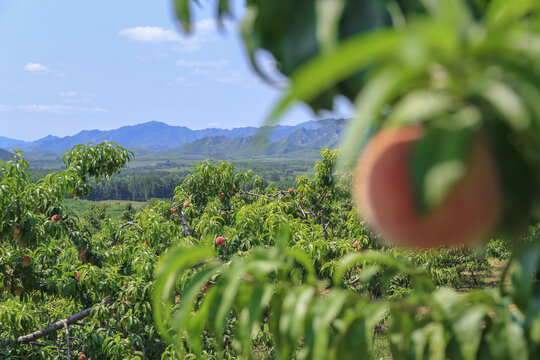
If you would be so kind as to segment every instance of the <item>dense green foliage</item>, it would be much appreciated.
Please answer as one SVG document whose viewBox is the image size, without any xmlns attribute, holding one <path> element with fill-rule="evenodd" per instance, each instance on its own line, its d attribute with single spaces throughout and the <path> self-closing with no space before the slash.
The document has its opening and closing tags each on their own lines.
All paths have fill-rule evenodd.
<svg viewBox="0 0 540 360">
<path fill-rule="evenodd" d="M 414 148 L 409 167 L 418 211 L 428 213 L 435 210 L 465 175 L 473 139 L 481 135 L 488 139 L 496 160 L 504 209 L 498 228 L 508 242 L 491 244 L 489 251 L 505 257 L 510 243 L 513 250 L 498 289 L 477 290 L 463 295 L 435 285 L 433 267 L 447 262 L 443 260 L 427 261 L 426 254 L 411 254 L 410 261 L 428 264 L 425 270 L 390 255 L 376 252 L 341 257 L 334 268 L 333 288 L 317 281 L 310 261 L 314 256 L 289 253 L 287 236 L 273 249 L 258 249 L 247 255 L 219 261 L 200 249 L 192 249 L 199 261 L 195 265 L 182 255 L 188 250 L 172 252 L 161 264 L 154 301 L 156 317 L 167 320 L 161 330 L 180 352 L 187 342 L 191 350 L 200 351 L 198 338 L 209 331 L 221 339 L 227 321 L 235 320 L 236 337 L 231 346 L 247 358 L 255 330 L 268 323 L 275 357 L 327 359 L 371 356 L 370 342 L 379 323 L 386 325 L 393 359 L 476 359 L 537 359 L 540 349 L 538 305 L 540 297 L 537 279 L 540 240 L 534 230 L 531 236 L 520 237 L 540 203 L 539 112 L 540 87 L 537 63 L 540 34 L 540 4 L 536 1 L 479 0 L 329 1 L 275 1 L 247 0 L 248 11 L 242 22 L 242 33 L 253 67 L 267 80 L 257 61 L 257 51 L 266 50 L 274 56 L 277 69 L 291 80 L 287 93 L 278 103 L 266 123 L 273 125 L 294 102 L 305 102 L 316 110 L 332 107 L 335 94 L 343 95 L 354 101 L 358 112 L 347 132 L 339 169 L 353 169 L 367 137 L 382 128 L 414 123 L 425 132 Z M 202 300 L 190 296 L 189 303 L 171 311 L 165 301 L 177 276 L 182 278 L 199 262 L 198 272 L 183 287 L 189 293 L 209 278 L 218 277 L 217 284 Z M 351 281 L 345 276 L 360 264 L 359 284 L 377 278 L 383 279 L 383 291 L 395 283 L 412 285 L 412 289 L 377 301 L 370 292 L 353 293 L 342 290 Z M 191 31 L 191 0 L 175 0 L 176 11 L 185 31 Z M 216 1 L 218 20 L 232 14 L 230 0 Z M 449 252 L 457 269 L 463 257 Z M 507 273 L 512 272 L 510 285 L 505 283 Z M 472 277 L 479 267 L 468 270 Z"/>
<path fill-rule="evenodd" d="M 256 50 L 267 49 L 275 56 L 278 69 L 293 79 L 289 90 L 269 119 L 272 123 L 295 101 L 304 101 L 316 109 L 328 107 L 336 93 L 356 100 L 359 118 L 352 123 L 345 143 L 341 170 L 356 159 L 368 128 L 375 130 L 394 124 L 420 123 L 427 132 L 410 161 L 421 210 L 428 211 L 436 205 L 430 197 L 443 198 L 457 178 L 445 165 L 464 166 L 470 137 L 481 132 L 490 138 L 500 169 L 506 208 L 501 230 L 516 234 L 511 241 L 492 241 L 485 251 L 459 248 L 425 251 L 390 248 L 359 219 L 349 196 L 351 173 L 335 171 L 338 153 L 324 148 L 312 176 L 298 176 L 294 187 L 288 190 L 266 185 L 264 179 L 251 171 L 237 172 L 231 163 L 206 161 L 197 165 L 176 189 L 172 201 L 159 201 L 135 215 L 128 208 L 122 222 L 109 219 L 104 208 L 95 208 L 87 223 L 64 213 L 62 199 L 66 196 L 89 196 L 91 178 L 108 177 L 125 165 L 131 154 L 111 144 L 76 147 L 64 156 L 66 170 L 34 183 L 28 179 L 28 166 L 19 152 L 10 162 L 1 162 L 0 183 L 0 280 L 3 285 L 0 307 L 0 354 L 4 357 L 61 358 L 65 349 L 97 358 L 239 358 L 316 359 L 371 358 L 375 339 L 386 338 L 393 359 L 534 359 L 540 356 L 540 288 L 539 284 L 540 234 L 537 228 L 525 228 L 539 202 L 539 76 L 537 64 L 540 25 L 540 4 L 532 0 L 510 2 L 505 0 L 305 1 L 250 0 L 243 24 L 244 38 L 254 66 Z M 20 336 L 87 308 L 89 316 L 75 322 L 63 321 L 67 339 L 55 331 L 30 343 Z M 470 289 L 492 274 L 485 254 L 508 259 L 496 288 Z M 175 0 L 178 17 L 187 31 L 191 27 L 190 0 Z M 230 13 L 229 0 L 218 0 L 218 18 Z M 438 181 L 427 181 L 435 170 Z"/>
<path fill-rule="evenodd" d="M 369 231 L 358 220 L 348 195 L 349 177 L 334 178 L 332 169 L 338 159 L 335 151 L 324 150 L 312 176 L 299 176 L 292 190 L 266 186 L 262 178 L 251 172 L 237 172 L 230 163 L 205 162 L 198 164 L 177 189 L 175 198 L 169 202 L 155 201 L 153 207 L 143 208 L 135 214 L 127 207 L 123 219 L 114 220 L 109 217 L 107 205 L 95 206 L 80 219 L 66 208 L 62 198 L 73 191 L 68 187 L 53 197 L 48 191 L 41 196 L 52 206 L 35 213 L 34 198 L 16 203 L 23 211 L 16 214 L 1 210 L 5 225 L 2 237 L 0 280 L 4 288 L 1 293 L 0 338 L 12 339 L 0 348 L 3 357 L 60 358 L 65 357 L 66 341 L 63 330 L 35 341 L 30 345 L 15 345 L 15 339 L 91 307 L 90 316 L 69 327 L 72 353 L 83 353 L 92 358 L 169 358 L 178 352 L 163 341 L 156 330 L 151 309 L 152 293 L 154 289 L 153 273 L 160 256 L 172 247 L 169 257 L 180 254 L 195 266 L 202 253 L 224 269 L 239 255 L 248 259 L 270 250 L 279 259 L 283 251 L 298 258 L 311 272 L 309 276 L 293 260 L 294 276 L 282 284 L 310 279 L 304 286 L 316 283 L 323 295 L 331 283 L 341 260 L 345 255 L 380 248 Z M 464 272 L 478 271 L 479 280 L 489 272 L 484 259 L 474 252 L 455 249 L 442 256 L 448 262 L 443 264 L 439 253 L 419 255 L 418 263 L 438 265 L 429 266 L 434 282 L 462 288 L 472 287 L 472 280 L 463 276 Z M 213 284 L 220 282 L 217 271 L 202 282 L 199 271 L 187 270 L 178 281 L 169 284 L 171 293 L 163 298 L 175 308 L 191 305 L 190 298 L 205 299 L 205 289 L 213 289 Z M 410 280 L 396 280 L 387 287 L 385 278 L 372 273 L 369 279 L 354 271 L 347 275 L 350 283 L 344 287 L 353 294 L 366 291 L 374 299 L 399 296 L 410 291 Z M 37 186 L 28 180 L 24 159 L 19 156 L 2 165 L 0 181 L 3 190 L 7 183 L 21 183 L 10 191 L 26 194 Z M 268 322 L 263 321 L 261 331 L 255 333 L 253 353 L 263 357 L 274 356 L 273 341 Z M 227 317 L 225 347 L 230 358 L 240 356 L 233 336 L 237 319 Z M 204 356 L 213 358 L 220 347 L 219 338 L 206 333 L 202 338 Z M 292 232 L 290 238 L 274 236 L 287 223 Z M 214 239 L 221 235 L 227 240 L 224 247 L 215 246 Z M 63 173 L 51 178 L 55 186 L 63 181 Z M 31 264 L 25 267 L 20 260 L 26 255 L 31 257 Z M 63 214 L 58 223 L 49 219 L 53 213 Z M 393 249 L 406 258 L 413 256 L 408 251 Z M 191 236 L 187 236 L 180 217 L 184 219 Z M 198 349 L 190 344 L 186 351 L 197 353 Z M 21 234 L 15 235 L 13 228 L 21 227 Z M 74 181 L 82 186 L 81 177 Z"/>
</svg>

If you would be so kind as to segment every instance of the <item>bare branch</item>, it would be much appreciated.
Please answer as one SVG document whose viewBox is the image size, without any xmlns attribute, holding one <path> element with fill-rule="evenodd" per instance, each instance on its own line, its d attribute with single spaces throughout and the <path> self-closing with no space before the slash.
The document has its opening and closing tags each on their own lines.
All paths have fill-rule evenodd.
<svg viewBox="0 0 540 360">
<path fill-rule="evenodd" d="M 319 215 L 321 221 L 321 225 L 322 227 L 325 240 L 326 241 L 328 241 L 328 234 L 327 230 L 329 222 L 328 224 L 325 224 L 323 214 Z"/>
<path fill-rule="evenodd" d="M 121 227 L 119 228 L 123 228 L 127 226 L 134 226 L 132 225 L 136 226 L 141 232 L 143 230 L 137 223 L 136 221 L 130 221 L 125 223 L 119 226 Z"/>
<path fill-rule="evenodd" d="M 260 194 L 244 191 L 243 194 L 246 195 L 254 196 L 259 197 L 266 197 L 273 198 L 277 197 L 281 195 L 285 195 L 289 192 L 286 191 L 280 190 L 278 192 L 272 195 L 273 194 Z"/>
<path fill-rule="evenodd" d="M 16 340 L 17 345 L 27 344 L 52 333 L 57 331 L 62 328 L 68 325 L 74 324 L 80 320 L 89 316 L 93 308 L 88 308 L 65 319 L 63 319 L 45 328 L 23 336 L 21 336 Z M 0 340 L 0 347 L 6 347 L 10 345 L 10 340 Z"/>
<path fill-rule="evenodd" d="M 180 210 L 177 214 L 181 222 L 184 229 L 184 232 L 187 237 L 190 237 L 191 235 L 191 231 L 187 222 L 186 218 L 185 218 L 183 210 Z"/>
<path fill-rule="evenodd" d="M 298 202 L 296 202 L 297 205 L 301 212 L 303 217 L 306 219 L 307 219 L 306 211 L 302 208 Z"/>
<path fill-rule="evenodd" d="M 64 321 L 64 326 L 66 334 L 67 346 L 67 354 L 68 360 L 71 360 L 71 351 L 70 342 L 69 325 L 68 326 L 67 322 Z"/>
</svg>

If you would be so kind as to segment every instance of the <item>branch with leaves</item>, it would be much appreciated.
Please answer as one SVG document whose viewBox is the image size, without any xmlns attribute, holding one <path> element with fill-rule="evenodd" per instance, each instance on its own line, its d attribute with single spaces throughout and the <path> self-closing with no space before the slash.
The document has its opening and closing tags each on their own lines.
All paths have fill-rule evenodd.
<svg viewBox="0 0 540 360">
<path fill-rule="evenodd" d="M 39 339 L 57 331 L 62 329 L 66 329 L 70 325 L 77 324 L 81 320 L 87 317 L 91 314 L 93 307 L 79 312 L 64 319 L 58 321 L 45 328 L 17 338 L 14 345 L 19 345 L 31 343 Z M 9 340 L 0 340 L 0 347 L 13 346 L 14 344 Z M 68 350 L 69 348 L 69 339 L 68 341 Z"/>
</svg>

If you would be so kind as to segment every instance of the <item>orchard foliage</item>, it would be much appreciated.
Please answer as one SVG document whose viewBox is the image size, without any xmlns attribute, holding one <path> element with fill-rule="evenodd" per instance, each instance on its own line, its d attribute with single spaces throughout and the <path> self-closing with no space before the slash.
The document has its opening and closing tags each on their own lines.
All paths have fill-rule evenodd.
<svg viewBox="0 0 540 360">
<path fill-rule="evenodd" d="M 219 339 L 228 320 L 233 319 L 238 341 L 221 344 L 227 352 L 231 347 L 247 358 L 258 327 L 271 334 L 274 356 L 280 358 L 364 358 L 371 356 L 369 343 L 378 324 L 386 328 L 393 359 L 472 359 L 476 358 L 517 359 L 538 358 L 540 349 L 537 273 L 540 241 L 535 231 L 522 237 L 540 202 L 539 120 L 540 78 L 537 64 L 540 35 L 540 3 L 536 1 L 479 0 L 335 1 L 277 1 L 247 0 L 248 10 L 242 22 L 242 35 L 253 67 L 265 80 L 271 80 L 258 63 L 257 54 L 262 49 L 273 55 L 277 69 L 291 80 L 287 91 L 266 122 L 273 125 L 294 102 L 305 102 L 315 110 L 332 107 L 334 95 L 343 95 L 354 101 L 357 111 L 344 141 L 339 169 L 352 169 L 368 136 L 384 127 L 414 123 L 423 127 L 425 134 L 415 147 L 410 166 L 419 209 L 425 212 L 432 210 L 464 176 L 474 137 L 485 135 L 496 157 L 505 210 L 497 230 L 508 240 L 487 250 L 503 254 L 510 243 L 513 249 L 498 288 L 472 291 L 462 295 L 436 284 L 454 284 L 465 271 L 475 278 L 475 272 L 488 270 L 482 253 L 472 267 L 467 259 L 472 253 L 458 249 L 445 251 L 428 260 L 429 253 L 402 254 L 412 262 L 398 260 L 387 252 L 346 256 L 338 255 L 327 273 L 310 266 L 283 246 L 254 250 L 246 256 L 216 259 L 200 251 L 197 264 L 182 257 L 190 250 L 171 252 L 159 267 L 154 312 L 166 321 L 161 329 L 179 350 L 200 351 L 198 336 L 211 331 Z M 218 284 L 202 297 L 191 297 L 189 303 L 172 312 L 165 301 L 178 275 L 198 269 L 192 280 L 183 285 L 189 294 L 209 277 Z M 322 233 L 327 219 L 336 214 L 331 197 L 328 204 L 316 203 L 327 195 L 319 182 L 307 183 L 313 192 L 309 206 L 297 203 L 304 217 L 317 218 Z M 375 278 L 383 284 L 379 291 L 390 297 L 379 299 L 373 291 L 342 292 L 352 282 L 345 277 L 350 265 L 357 266 L 358 278 L 354 284 Z M 185 31 L 191 31 L 191 0 L 175 0 L 177 15 Z M 294 217 L 280 219 L 290 229 L 289 248 L 298 248 Z M 232 15 L 230 0 L 217 0 L 217 19 Z M 448 262 L 458 276 L 444 280 L 438 267 Z M 319 247 L 307 245 L 308 259 L 317 259 Z M 389 293 L 396 284 L 406 285 L 407 291 Z M 332 273 L 332 286 L 322 280 Z M 322 237 L 330 243 L 335 240 L 326 234 Z M 362 310 L 373 305 L 368 315 Z"/>
<path fill-rule="evenodd" d="M 524 319 L 534 322 L 538 316 L 530 296 L 537 296 L 532 287 L 524 285 L 532 279 L 511 277 L 511 284 L 501 282 L 501 289 L 473 290 L 465 294 L 460 293 L 477 287 L 492 272 L 483 252 L 458 248 L 424 251 L 413 251 L 397 248 L 381 248 L 382 243 L 375 243 L 373 234 L 360 223 L 346 193 L 340 195 L 340 186 L 348 188 L 347 176 L 328 173 L 337 160 L 337 153 L 324 149 L 316 173 L 312 178 L 298 177 L 298 184 L 310 184 L 304 188 L 296 187 L 292 193 L 268 188 L 259 192 L 242 190 L 230 201 L 215 195 L 199 219 L 191 219 L 185 212 L 191 226 L 208 225 L 197 246 L 179 246 L 169 251 L 158 264 L 153 303 L 156 324 L 165 338 L 173 344 L 177 353 L 199 357 L 223 356 L 227 358 L 251 358 L 263 347 L 268 357 L 283 358 L 337 359 L 353 357 L 368 358 L 372 355 L 374 334 L 384 331 L 389 340 L 393 357 L 398 359 L 435 358 L 498 358 L 499 346 L 524 345 L 510 357 L 505 350 L 500 358 L 533 358 L 539 349 L 532 330 Z M 220 213 L 228 201 L 242 205 L 234 217 L 236 223 L 210 215 Z M 540 243 L 533 231 L 524 242 L 529 245 L 515 254 L 527 254 Z M 315 210 L 328 206 L 328 239 L 324 233 L 324 226 Z M 515 259 L 507 267 L 518 274 L 524 262 Z M 217 247 L 212 240 L 222 234 L 227 240 L 225 247 Z M 538 258 L 527 258 L 534 271 Z M 318 186 L 329 191 L 323 197 Z M 247 219 L 243 216 L 244 211 L 251 211 Z M 196 169 L 208 171 L 205 164 Z M 499 339 L 509 333 L 504 343 Z"/>
<path fill-rule="evenodd" d="M 540 14 L 538 1 L 473 0 L 339 1 L 292 1 L 250 0 L 242 31 L 253 66 L 261 73 L 255 53 L 262 48 L 274 55 L 278 70 L 291 78 L 290 88 L 268 120 L 272 125 L 294 101 L 304 101 L 316 109 L 329 108 L 336 93 L 355 100 L 359 115 L 351 124 L 341 158 L 335 152 L 323 149 L 313 177 L 299 177 L 294 189 L 278 189 L 251 173 L 237 173 L 230 163 L 202 162 L 177 188 L 172 202 L 157 202 L 125 223 L 95 216 L 90 224 L 63 210 L 63 197 L 88 195 L 90 182 L 117 172 L 133 155 L 112 143 L 75 147 L 63 157 L 67 169 L 31 183 L 21 152 L 0 166 L 0 277 L 3 286 L 0 298 L 0 355 L 6 358 L 62 358 L 64 350 L 92 358 L 129 359 L 179 358 L 283 358 L 316 359 L 372 358 L 376 334 L 387 337 L 393 359 L 524 359 L 540 357 L 540 290 L 538 283 L 540 240 L 537 229 L 525 229 L 540 198 L 538 190 L 540 167 L 538 142 L 539 92 L 537 60 Z M 458 178 L 446 169 L 457 169 L 466 162 L 471 138 L 480 133 L 487 135 L 496 154 L 505 196 L 505 216 L 500 227 L 501 232 L 525 234 L 505 243 L 493 242 L 487 251 L 505 258 L 512 249 L 497 288 L 471 289 L 471 285 L 490 273 L 483 249 L 469 250 L 460 248 L 421 252 L 389 247 L 359 220 L 348 193 L 352 176 L 349 171 L 369 134 L 388 125 L 418 123 L 426 129 L 425 139 L 416 147 L 411 166 L 421 210 L 434 206 L 427 193 L 442 199 Z M 191 25 L 190 0 L 175 0 L 178 17 L 187 31 Z M 23 336 L 57 321 L 58 327 L 32 339 Z M 218 18 L 231 14 L 229 0 L 218 0 Z M 435 189 L 427 179 L 438 173 Z"/>
<path fill-rule="evenodd" d="M 311 294 L 306 301 L 316 301 L 321 310 L 331 301 L 322 295 L 333 289 L 335 276 L 343 277 L 339 297 L 351 293 L 346 306 L 361 307 L 350 302 L 361 294 L 367 294 L 365 301 L 395 297 L 411 291 L 412 281 L 409 277 L 389 279 L 370 265 L 359 265 L 339 275 L 344 256 L 380 248 L 373 235 L 358 219 L 348 194 L 350 175 L 334 176 L 332 169 L 338 160 L 338 152 L 325 149 L 315 167 L 315 175 L 299 177 L 296 186 L 290 191 L 264 185 L 260 178 L 251 173 L 237 172 L 228 162 L 216 163 L 208 161 L 195 165 L 192 172 L 177 189 L 175 198 L 170 201 L 159 201 L 135 214 L 131 213 L 122 221 L 111 220 L 104 209 L 96 207 L 82 219 L 67 211 L 55 193 L 45 191 L 41 200 L 53 207 L 37 214 L 33 211 L 33 203 L 23 203 L 26 210 L 13 224 L 20 225 L 21 231 L 16 237 L 12 228 L 2 240 L 0 255 L 2 290 L 0 294 L 0 354 L 5 358 L 64 358 L 67 344 L 63 328 L 27 344 L 17 343 L 17 338 L 84 311 L 89 315 L 69 325 L 71 355 L 84 354 L 89 358 L 134 359 L 174 358 L 182 352 L 214 359 L 222 349 L 230 359 L 252 352 L 274 357 L 287 343 L 270 320 L 266 301 L 292 301 L 289 289 L 300 296 L 303 290 Z M 170 314 L 216 303 L 206 296 L 221 296 L 224 284 L 232 291 L 220 314 L 220 336 L 199 314 L 202 338 L 192 333 L 183 345 L 168 334 Z M 462 272 L 481 267 L 482 262 L 475 252 L 455 250 L 463 259 L 448 258 L 449 266 L 433 278 L 437 284 L 448 284 L 461 288 L 471 284 L 457 281 Z M 258 305 L 267 316 L 260 318 L 254 312 L 248 319 L 232 310 L 249 299 L 254 301 L 263 295 Z M 10 184 L 25 181 L 28 172 L 9 170 Z M 3 164 L 5 169 L 11 169 L 24 162 L 22 154 Z M 260 319 L 260 330 L 253 329 L 246 338 L 246 320 L 252 326 L 256 319 Z M 228 275 L 223 283 L 225 272 L 239 267 L 244 276 Z M 29 228 L 22 225 L 30 216 L 40 219 Z M 433 265 L 438 255 L 425 254 L 423 259 Z M 305 336 L 303 326 L 286 337 Z M 49 214 L 60 213 L 63 220 L 54 223 Z M 154 281 L 154 272 L 164 253 L 158 273 L 164 274 Z M 178 346 L 169 346 L 162 338 L 158 329 L 170 340 Z M 23 267 L 22 256 L 30 256 L 32 264 Z M 367 314 L 373 320 L 369 305 L 357 315 Z M 215 245 L 217 236 L 225 239 L 225 246 Z M 280 236 L 283 225 L 290 229 L 289 235 Z M 69 196 L 72 187 L 66 186 L 63 196 Z M 59 181 L 64 179 L 61 174 L 48 177 Z M 239 304 L 236 299 L 238 290 L 244 297 Z M 254 280 L 263 288 L 250 288 Z M 31 189 L 42 181 L 20 188 Z M 260 268 L 258 261 L 264 261 L 266 265 Z M 2 217 L 9 214 L 2 207 Z M 237 281 L 233 287 L 228 280 Z M 162 283 L 166 274 L 169 281 Z"/>
</svg>

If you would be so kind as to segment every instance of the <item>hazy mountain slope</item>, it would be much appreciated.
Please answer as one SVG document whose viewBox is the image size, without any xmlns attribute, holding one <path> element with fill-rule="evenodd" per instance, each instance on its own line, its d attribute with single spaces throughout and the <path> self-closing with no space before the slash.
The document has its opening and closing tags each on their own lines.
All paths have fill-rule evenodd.
<svg viewBox="0 0 540 360">
<path fill-rule="evenodd" d="M 17 148 L 21 148 L 25 147 L 25 146 L 30 143 L 20 140 L 18 140 L 0 136 L 0 148 L 5 149 Z"/>
<path fill-rule="evenodd" d="M 292 156 L 313 153 L 313 149 L 318 151 L 324 146 L 335 147 L 338 143 L 346 121 L 342 119 L 326 119 L 315 121 L 309 121 L 294 126 L 282 125 L 269 128 L 246 127 L 230 129 L 220 129 L 212 128 L 208 129 L 194 130 L 181 126 L 171 126 L 161 122 L 153 121 L 131 126 L 126 126 L 113 130 L 102 131 L 98 130 L 85 130 L 73 136 L 59 137 L 50 135 L 33 142 L 26 142 L 0 137 L 0 144 L 16 144 L 34 159 L 57 157 L 67 150 L 78 144 L 97 143 L 105 141 L 112 141 L 135 151 L 138 156 L 150 156 L 156 158 L 163 155 L 170 156 L 177 154 L 195 154 L 203 156 L 215 156 L 221 154 L 225 156 Z"/>
<path fill-rule="evenodd" d="M 196 140 L 173 149 L 159 152 L 152 155 L 157 158 L 168 158 L 180 155 L 198 155 L 216 158 L 241 157 L 258 157 L 262 156 L 279 157 L 302 157 L 317 158 L 322 147 L 336 148 L 339 143 L 344 124 L 340 121 L 334 120 L 318 124 L 309 123 L 307 128 L 301 127 L 274 141 L 264 136 L 252 136 L 229 139 L 224 136 L 211 136 Z"/>
<path fill-rule="evenodd" d="M 192 130 L 186 127 L 176 126 L 170 126 L 164 123 L 154 121 L 131 126 L 125 126 L 118 129 L 105 131 L 95 130 L 84 130 L 75 135 L 61 138 L 53 137 L 49 137 L 38 140 L 28 147 L 33 150 L 62 150 L 69 149 L 77 144 L 98 143 L 105 141 L 115 142 L 125 147 L 136 147 L 154 150 L 161 150 L 177 146 L 184 143 L 192 141 L 197 138 L 196 133 Z"/>
</svg>

